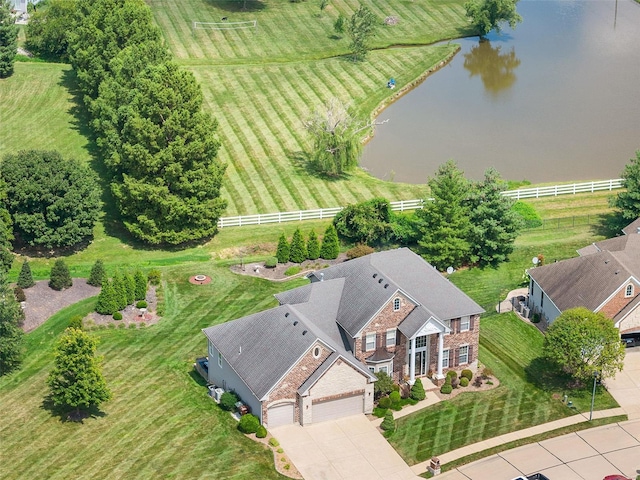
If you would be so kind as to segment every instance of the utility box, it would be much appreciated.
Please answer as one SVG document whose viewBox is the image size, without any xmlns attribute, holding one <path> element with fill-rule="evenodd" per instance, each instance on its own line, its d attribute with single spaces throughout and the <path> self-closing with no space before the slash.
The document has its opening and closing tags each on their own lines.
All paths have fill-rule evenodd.
<svg viewBox="0 0 640 480">
<path fill-rule="evenodd" d="M 429 472 L 433 475 L 437 475 L 441 473 L 441 467 L 439 458 L 435 457 L 432 457 L 428 468 Z"/>
</svg>

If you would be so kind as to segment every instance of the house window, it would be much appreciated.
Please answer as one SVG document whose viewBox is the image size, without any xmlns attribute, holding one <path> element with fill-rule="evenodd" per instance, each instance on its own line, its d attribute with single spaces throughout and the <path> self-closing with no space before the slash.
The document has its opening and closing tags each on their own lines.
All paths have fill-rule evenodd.
<svg viewBox="0 0 640 480">
<path fill-rule="evenodd" d="M 625 297 L 629 297 L 633 296 L 633 285 L 631 284 L 626 287 L 625 296 Z"/>
<path fill-rule="evenodd" d="M 393 304 L 393 309 L 394 311 L 398 311 L 400 310 L 401 302 L 400 298 L 395 298 Z"/>
<path fill-rule="evenodd" d="M 461 346 L 459 349 L 459 362 L 458 362 L 460 365 L 469 363 L 468 362 L 468 351 L 469 347 L 467 346 Z"/>
<path fill-rule="evenodd" d="M 542 308 L 544 303 L 544 294 L 541 290 L 540 305 L 541 309 Z"/>
<path fill-rule="evenodd" d="M 445 368 L 449 368 L 449 356 L 450 352 L 449 349 L 444 349 L 442 353 L 442 367 Z"/>
<path fill-rule="evenodd" d="M 470 318 L 469 316 L 465 316 L 461 318 L 460 325 L 460 331 L 468 331 L 470 328 Z"/>
<path fill-rule="evenodd" d="M 378 372 L 383 372 L 387 374 L 388 374 L 388 366 L 386 365 L 382 366 L 379 366 L 378 368 Z"/>
<path fill-rule="evenodd" d="M 365 344 L 366 351 L 371 351 L 376 349 L 376 334 L 375 332 L 373 333 L 367 333 L 366 336 L 366 346 Z"/>
<path fill-rule="evenodd" d="M 222 367 L 222 354 L 220 353 L 218 353 L 218 365 L 221 369 Z"/>
<path fill-rule="evenodd" d="M 320 346 L 316 346 L 313 350 L 313 357 L 317 360 L 320 356 L 322 352 L 322 348 Z"/>
<path fill-rule="evenodd" d="M 419 336 L 421 337 L 417 337 L 415 341 L 415 347 L 417 348 L 426 347 L 427 341 L 427 336 Z"/>
<path fill-rule="evenodd" d="M 442 323 L 449 329 L 451 329 L 451 320 L 449 319 L 447 320 L 443 320 Z M 447 335 L 450 333 L 448 332 L 444 334 Z"/>
<path fill-rule="evenodd" d="M 395 345 L 396 341 L 396 329 L 391 329 L 386 331 L 386 347 L 390 347 Z"/>
</svg>

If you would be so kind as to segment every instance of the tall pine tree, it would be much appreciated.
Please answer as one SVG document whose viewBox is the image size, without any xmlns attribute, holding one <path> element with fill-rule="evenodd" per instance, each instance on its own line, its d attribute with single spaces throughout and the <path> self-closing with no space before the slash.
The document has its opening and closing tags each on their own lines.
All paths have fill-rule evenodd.
<svg viewBox="0 0 640 480">
<path fill-rule="evenodd" d="M 303 235 L 298 227 L 294 232 L 290 248 L 289 261 L 296 263 L 300 263 L 304 262 L 307 258 L 307 253 L 306 244 Z"/>
<path fill-rule="evenodd" d="M 330 224 L 327 228 L 324 235 L 322 242 L 320 253 L 320 257 L 328 260 L 337 258 L 340 252 L 339 239 L 334 225 Z"/>
<path fill-rule="evenodd" d="M 22 317 L 22 311 L 11 289 L 8 285 L 6 277 L 4 273 L 0 273 L 0 376 L 4 375 L 11 372 L 21 364 L 23 352 L 23 332 L 19 324 Z"/>
<path fill-rule="evenodd" d="M 137 301 L 141 300 L 145 300 L 148 286 L 148 280 L 146 275 L 141 271 L 137 270 L 134 276 L 136 288 L 135 289 L 135 300 Z"/>
<path fill-rule="evenodd" d="M 278 263 L 286 263 L 289 261 L 290 253 L 290 246 L 284 233 L 280 236 L 276 252 L 276 256 L 278 260 Z"/>
<path fill-rule="evenodd" d="M 96 312 L 103 315 L 111 315 L 119 310 L 115 292 L 112 283 L 106 278 L 104 278 L 102 284 L 100 293 L 97 300 L 96 307 Z"/>
<path fill-rule="evenodd" d="M 15 57 L 17 53 L 18 39 L 18 28 L 11 13 L 13 3 L 6 0 L 0 0 L 0 78 L 6 78 L 12 75 L 14 68 Z"/>
<path fill-rule="evenodd" d="M 312 229 L 309 233 L 307 244 L 307 255 L 310 260 L 315 260 L 319 258 L 320 254 L 320 244 L 316 232 Z"/>
<path fill-rule="evenodd" d="M 35 285 L 30 267 L 30 266 L 27 260 L 24 260 L 19 275 L 17 282 L 17 286 L 23 289 L 28 288 Z"/>
</svg>

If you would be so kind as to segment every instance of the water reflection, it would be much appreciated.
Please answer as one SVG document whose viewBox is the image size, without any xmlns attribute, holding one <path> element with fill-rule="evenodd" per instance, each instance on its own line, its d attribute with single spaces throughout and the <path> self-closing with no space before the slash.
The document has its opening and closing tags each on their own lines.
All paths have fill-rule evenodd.
<svg viewBox="0 0 640 480">
<path fill-rule="evenodd" d="M 517 57 L 513 46 L 509 52 L 501 53 L 501 46 L 492 47 L 490 40 L 481 39 L 479 43 L 471 48 L 469 52 L 464 54 L 464 68 L 469 71 L 469 77 L 480 76 L 484 86 L 485 90 L 491 97 L 496 98 L 511 88 L 517 80 L 514 70 L 520 65 L 521 61 Z"/>
</svg>

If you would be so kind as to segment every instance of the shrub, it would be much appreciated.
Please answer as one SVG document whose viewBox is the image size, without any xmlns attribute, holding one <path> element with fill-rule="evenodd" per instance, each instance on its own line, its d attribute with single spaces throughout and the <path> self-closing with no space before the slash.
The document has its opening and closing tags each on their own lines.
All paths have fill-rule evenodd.
<svg viewBox="0 0 640 480">
<path fill-rule="evenodd" d="M 25 302 L 26 300 L 26 296 L 23 290 L 20 286 L 16 286 L 14 289 L 14 294 L 17 302 Z"/>
<path fill-rule="evenodd" d="M 105 269 L 102 260 L 98 259 L 93 265 L 91 270 L 90 275 L 86 283 L 93 286 L 101 286 L 104 279 L 106 275 Z"/>
<path fill-rule="evenodd" d="M 76 315 L 72 317 L 71 317 L 68 324 L 68 328 L 83 329 L 83 317 L 80 315 Z"/>
<path fill-rule="evenodd" d="M 269 445 L 273 447 L 278 447 L 279 445 L 279 443 L 275 437 L 272 437 L 268 442 Z"/>
<path fill-rule="evenodd" d="M 247 434 L 256 433 L 259 427 L 261 426 L 258 418 L 251 414 L 246 414 L 241 417 L 238 425 L 238 429 L 243 433 Z"/>
<path fill-rule="evenodd" d="M 379 427 L 383 430 L 387 431 L 394 430 L 395 428 L 395 423 L 392 411 L 388 411 L 385 415 L 384 419 Z"/>
<path fill-rule="evenodd" d="M 32 274 L 29 263 L 26 259 L 22 265 L 17 282 L 17 286 L 23 289 L 28 288 L 34 285 L 35 283 L 33 279 Z"/>
<path fill-rule="evenodd" d="M 374 392 L 376 396 L 388 395 L 393 389 L 393 379 L 385 372 L 381 371 L 375 373 L 377 380 L 374 384 Z"/>
<path fill-rule="evenodd" d="M 460 386 L 462 387 L 466 387 L 469 385 L 469 381 L 471 381 L 466 377 L 461 377 L 460 380 Z"/>
<path fill-rule="evenodd" d="M 336 259 L 339 254 L 339 241 L 337 233 L 335 228 L 333 224 L 330 224 L 327 228 L 324 235 L 321 246 L 320 253 L 320 257 L 327 260 Z"/>
<path fill-rule="evenodd" d="M 457 378 L 457 372 L 453 371 L 455 370 L 449 370 L 446 375 L 448 379 L 449 378 L 454 379 L 452 378 Z"/>
<path fill-rule="evenodd" d="M 452 377 L 451 380 L 451 385 L 454 389 L 458 387 L 459 383 L 459 381 L 457 377 Z"/>
<path fill-rule="evenodd" d="M 384 396 L 380 398 L 378 402 L 378 406 L 383 409 L 388 409 L 391 405 L 391 400 L 389 396 Z"/>
<path fill-rule="evenodd" d="M 300 266 L 292 266 L 288 268 L 287 268 L 284 273 L 285 276 L 290 276 L 294 275 L 298 273 L 302 270 Z"/>
<path fill-rule="evenodd" d="M 389 398 L 392 406 L 397 406 L 399 405 L 401 401 L 401 397 L 399 391 L 393 391 L 390 393 Z"/>
<path fill-rule="evenodd" d="M 229 411 L 233 411 L 235 408 L 235 404 L 240 400 L 236 393 L 232 391 L 227 392 L 223 393 L 220 399 L 220 407 L 224 410 Z"/>
<path fill-rule="evenodd" d="M 126 291 L 127 305 L 131 305 L 135 304 L 136 300 L 136 283 L 133 275 L 127 272 L 124 276 L 124 283 Z"/>
<path fill-rule="evenodd" d="M 57 259 L 51 271 L 49 283 L 49 287 L 55 290 L 59 291 L 72 286 L 72 280 L 70 274 L 69 269 L 63 259 Z"/>
<path fill-rule="evenodd" d="M 461 372 L 460 377 L 463 378 L 461 377 L 467 378 L 468 381 L 471 381 L 473 377 L 473 373 L 470 369 L 466 369 Z"/>
<path fill-rule="evenodd" d="M 260 425 L 257 430 L 256 433 L 256 437 L 259 438 L 264 438 L 267 436 L 267 432 L 266 428 L 262 425 Z"/>
<path fill-rule="evenodd" d="M 492 370 L 490 368 L 486 367 L 485 367 L 482 372 L 482 375 L 483 379 L 486 379 L 490 377 L 494 376 L 494 374 Z"/>
<path fill-rule="evenodd" d="M 542 220 L 540 216 L 537 212 L 535 208 L 531 205 L 522 201 L 516 201 L 512 207 L 513 211 L 520 215 L 524 222 L 524 228 L 529 229 L 538 227 L 542 225 Z"/>
<path fill-rule="evenodd" d="M 478 388 L 482 386 L 483 382 L 483 379 L 480 377 L 482 376 L 477 376 L 474 381 L 473 385 Z"/>
<path fill-rule="evenodd" d="M 373 248 L 363 244 L 359 244 L 346 252 L 347 259 L 352 259 L 364 256 L 375 252 Z"/>
<path fill-rule="evenodd" d="M 279 452 L 280 454 L 284 452 L 285 451 L 281 448 L 279 448 L 276 450 L 278 454 Z"/>
<path fill-rule="evenodd" d="M 307 257 L 311 260 L 315 260 L 319 258 L 320 254 L 320 244 L 316 233 L 313 229 L 309 233 L 307 244 Z"/>
<path fill-rule="evenodd" d="M 287 263 L 289 259 L 290 253 L 290 247 L 288 242 L 283 232 L 280 237 L 278 243 L 277 247 L 276 256 L 278 263 Z"/>
<path fill-rule="evenodd" d="M 117 303 L 115 299 L 115 293 L 112 285 L 110 281 L 106 279 L 104 279 L 101 289 L 101 291 L 98 297 L 95 309 L 97 313 L 105 315 L 110 315 L 117 311 L 118 307 Z"/>
<path fill-rule="evenodd" d="M 123 317 L 121 312 L 118 311 L 113 313 L 113 319 L 116 320 L 122 320 Z"/>
<path fill-rule="evenodd" d="M 421 380 L 419 378 L 417 379 L 416 379 L 414 384 L 411 388 L 411 392 L 410 397 L 411 398 L 418 401 L 424 400 L 426 396 Z"/>
<path fill-rule="evenodd" d="M 452 385 L 449 383 L 444 383 L 440 389 L 440 392 L 443 394 L 451 394 L 453 389 Z"/>
<path fill-rule="evenodd" d="M 300 263 L 304 262 L 307 258 L 307 248 L 306 243 L 302 234 L 299 228 L 297 228 L 294 233 L 290 247 L 290 251 L 289 260 L 294 263 Z"/>
<path fill-rule="evenodd" d="M 149 282 L 150 283 L 155 286 L 159 285 L 161 280 L 161 273 L 159 270 L 155 269 L 153 270 L 152 270 L 148 273 L 147 278 Z"/>
<path fill-rule="evenodd" d="M 146 301 L 145 300 L 141 300 L 136 303 L 136 308 L 140 309 L 143 308 L 147 308 L 148 305 Z"/>
<path fill-rule="evenodd" d="M 532 323 L 536 324 L 540 322 L 540 314 L 538 313 L 534 313 L 532 317 Z"/>
<path fill-rule="evenodd" d="M 264 265 L 267 268 L 273 268 L 277 266 L 278 261 L 277 257 L 270 257 L 265 260 Z"/>
</svg>

